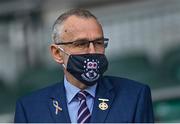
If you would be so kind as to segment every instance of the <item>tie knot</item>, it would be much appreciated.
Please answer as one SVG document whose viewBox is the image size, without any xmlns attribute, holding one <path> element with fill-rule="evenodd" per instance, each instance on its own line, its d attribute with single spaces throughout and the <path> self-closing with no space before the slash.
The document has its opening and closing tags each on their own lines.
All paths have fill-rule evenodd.
<svg viewBox="0 0 180 124">
<path fill-rule="evenodd" d="M 81 101 L 82 100 L 86 100 L 86 98 L 88 94 L 86 91 L 79 91 L 77 94 L 77 98 Z"/>
</svg>

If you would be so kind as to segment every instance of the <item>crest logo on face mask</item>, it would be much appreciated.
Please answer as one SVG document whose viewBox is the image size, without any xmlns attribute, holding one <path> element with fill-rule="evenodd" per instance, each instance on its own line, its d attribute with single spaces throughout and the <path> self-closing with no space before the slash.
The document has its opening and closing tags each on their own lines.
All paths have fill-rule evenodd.
<svg viewBox="0 0 180 124">
<path fill-rule="evenodd" d="M 98 67 L 99 61 L 97 60 L 93 60 L 95 59 L 90 60 L 88 59 L 84 61 L 84 73 L 82 74 L 81 75 L 83 79 L 87 81 L 92 82 L 98 79 L 100 75 L 98 73 L 99 65 Z"/>
</svg>

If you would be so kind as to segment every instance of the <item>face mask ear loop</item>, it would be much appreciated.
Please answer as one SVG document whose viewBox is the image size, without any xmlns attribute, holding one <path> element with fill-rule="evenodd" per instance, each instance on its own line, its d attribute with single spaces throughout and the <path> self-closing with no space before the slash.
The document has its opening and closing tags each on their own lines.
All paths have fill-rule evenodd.
<svg viewBox="0 0 180 124">
<path fill-rule="evenodd" d="M 62 65 L 66 70 L 65 64 L 62 64 Z"/>
<path fill-rule="evenodd" d="M 67 55 L 70 56 L 70 54 L 64 51 L 64 49 L 60 47 L 58 47 L 60 51 L 61 51 Z"/>
<path fill-rule="evenodd" d="M 67 55 L 69 56 L 70 54 L 64 51 L 64 49 L 60 47 L 58 47 L 60 51 L 61 51 Z M 66 68 L 65 64 L 62 64 L 62 65 L 66 70 Z"/>
</svg>

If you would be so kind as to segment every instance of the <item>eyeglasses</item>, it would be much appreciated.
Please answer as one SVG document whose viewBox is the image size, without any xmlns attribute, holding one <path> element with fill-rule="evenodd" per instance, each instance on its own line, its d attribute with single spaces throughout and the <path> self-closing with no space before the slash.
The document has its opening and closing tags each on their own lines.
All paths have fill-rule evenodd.
<svg viewBox="0 0 180 124">
<path fill-rule="evenodd" d="M 71 45 L 71 47 L 76 48 L 80 50 L 83 50 L 89 48 L 90 43 L 94 43 L 93 44 L 95 48 L 95 49 L 99 50 L 98 49 L 106 48 L 108 44 L 109 39 L 107 38 L 99 38 L 91 41 L 85 40 L 79 40 L 70 42 L 66 42 L 54 43 L 57 45 Z"/>
</svg>

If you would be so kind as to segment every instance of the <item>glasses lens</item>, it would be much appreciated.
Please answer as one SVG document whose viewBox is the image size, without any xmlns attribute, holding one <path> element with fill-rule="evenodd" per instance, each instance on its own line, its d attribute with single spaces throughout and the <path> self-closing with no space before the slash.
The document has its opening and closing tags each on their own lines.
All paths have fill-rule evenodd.
<svg viewBox="0 0 180 124">
<path fill-rule="evenodd" d="M 100 48 L 105 48 L 109 45 L 108 44 L 109 39 L 105 38 L 97 40 L 94 42 L 95 47 Z"/>
<path fill-rule="evenodd" d="M 69 45 L 73 48 L 80 50 L 84 50 L 89 48 L 89 44 L 92 43 L 93 43 L 94 47 L 97 49 L 99 49 L 106 48 L 108 44 L 109 39 L 105 38 L 101 38 L 103 39 L 99 39 L 92 41 L 80 40 L 72 42 L 69 44 L 67 45 Z"/>
<path fill-rule="evenodd" d="M 100 49 L 104 47 L 104 41 L 102 40 L 98 40 L 93 42 L 95 48 Z"/>
<path fill-rule="evenodd" d="M 72 45 L 73 45 L 74 48 L 80 49 L 84 49 L 88 47 L 89 46 L 89 42 L 87 41 L 74 41 Z"/>
</svg>

